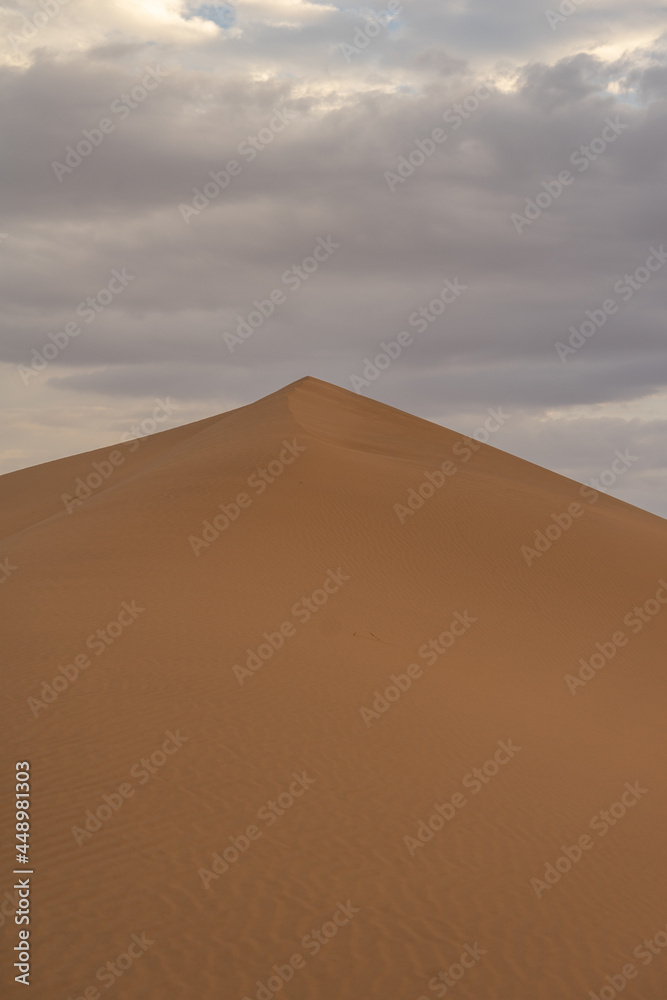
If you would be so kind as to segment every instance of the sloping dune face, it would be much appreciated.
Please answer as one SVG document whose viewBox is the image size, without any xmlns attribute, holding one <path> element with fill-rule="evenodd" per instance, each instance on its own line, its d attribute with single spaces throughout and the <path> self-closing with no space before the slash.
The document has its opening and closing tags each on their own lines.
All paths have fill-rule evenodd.
<svg viewBox="0 0 667 1000">
<path fill-rule="evenodd" d="M 609 1000 L 617 995 L 664 1000 L 667 983 L 667 891 L 664 852 L 666 766 L 664 732 L 667 547 L 665 521 L 492 448 L 309 377 L 250 406 L 142 440 L 11 474 L 0 479 L 5 673 L 2 730 L 13 779 L 14 760 L 31 764 L 31 997 L 59 1000 L 116 996 L 125 1000 L 412 1000 L 448 996 L 472 1000 Z M 15 959 L 13 816 L 3 823 L 2 954 L 6 970 Z"/>
</svg>

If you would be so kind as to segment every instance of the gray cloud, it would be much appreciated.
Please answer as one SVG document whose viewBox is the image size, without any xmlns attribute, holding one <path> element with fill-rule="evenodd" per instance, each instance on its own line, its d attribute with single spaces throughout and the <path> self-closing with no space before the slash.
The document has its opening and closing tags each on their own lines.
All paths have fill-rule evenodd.
<svg viewBox="0 0 667 1000">
<path fill-rule="evenodd" d="M 522 413 L 497 445 L 581 479 L 592 477 L 607 448 L 636 446 L 643 458 L 618 486 L 642 506 L 665 513 L 659 436 L 667 419 L 663 300 L 667 264 L 623 302 L 614 285 L 643 265 L 651 249 L 667 243 L 664 187 L 667 62 L 655 4 L 638 4 L 629 25 L 626 4 L 584 5 L 554 32 L 534 3 L 406 3 L 396 25 L 380 34 L 348 65 L 338 46 L 365 23 L 364 14 L 316 4 L 290 9 L 296 28 L 279 4 L 238 4 L 230 29 L 175 19 L 151 35 L 150 24 L 128 26 L 115 8 L 84 29 L 71 2 L 79 42 L 69 54 L 60 40 L 71 13 L 63 9 L 20 63 L 8 58 L 0 69 L 0 119 L 6 150 L 0 197 L 2 204 L 0 358 L 10 432 L 0 471 L 44 460 L 43 442 L 26 431 L 23 410 L 43 403 L 55 428 L 81 405 L 100 408 L 108 426 L 152 396 L 167 393 L 180 401 L 182 421 L 251 400 L 307 373 L 350 387 L 350 377 L 404 328 L 414 335 L 413 343 L 366 394 L 458 428 L 467 415 L 501 403 Z M 125 267 L 135 278 L 83 330 L 26 386 L 16 369 L 76 317 L 78 305 L 107 285 L 113 270 Z M 554 349 L 611 296 L 619 310 L 563 365 Z M 286 298 L 249 338 L 230 353 L 222 338 L 277 288 Z M 510 219 L 567 169 L 574 180 L 519 234 Z M 234 158 L 241 171 L 186 224 L 179 209 Z M 422 332 L 409 318 L 435 298 L 447 277 L 469 288 Z M 52 166 L 106 117 L 115 127 L 59 181 Z M 283 277 L 311 254 L 319 236 L 341 244 L 296 290 Z M 581 149 L 608 132 L 611 119 L 618 133 L 583 171 Z M 154 89 L 131 98 L 151 65 L 169 73 Z M 430 140 L 436 151 L 391 187 L 384 175 L 408 172 Z M 474 111 L 471 96 L 482 82 L 490 86 Z M 277 107 L 295 115 L 278 130 Z M 438 127 L 448 136 L 441 144 L 429 139 Z M 263 147 L 250 159 L 249 136 Z"/>
</svg>

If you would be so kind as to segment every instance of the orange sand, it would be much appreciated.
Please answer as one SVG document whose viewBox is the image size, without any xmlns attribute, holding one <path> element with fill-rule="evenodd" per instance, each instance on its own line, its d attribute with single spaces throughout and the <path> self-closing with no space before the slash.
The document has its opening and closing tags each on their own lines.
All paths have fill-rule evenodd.
<svg viewBox="0 0 667 1000">
<path fill-rule="evenodd" d="M 84 502 L 67 514 L 61 497 L 109 457 L 109 447 L 1 477 L 0 557 L 16 567 L 0 586 L 6 677 L 2 724 L 4 755 L 1 894 L 12 887 L 14 762 L 31 764 L 31 993 L 11 981 L 17 930 L 5 895 L 0 958 L 10 994 L 52 1000 L 115 996 L 122 1000 L 414 1000 L 449 995 L 465 1000 L 567 1000 L 611 997 L 629 963 L 636 972 L 621 991 L 625 1000 L 663 1000 L 667 993 L 667 947 L 640 945 L 666 932 L 664 671 L 667 601 L 667 534 L 663 520 L 486 445 L 468 453 L 461 435 L 308 377 L 249 406 L 143 439 Z M 411 513 L 396 511 L 440 467 L 433 495 Z M 552 542 L 541 555 L 522 554 L 549 525 Z M 598 644 L 603 665 L 579 671 Z M 132 966 L 108 970 L 125 953 Z M 256 477 L 271 462 L 271 482 Z M 443 632 L 439 653 L 427 646 Z"/>
</svg>

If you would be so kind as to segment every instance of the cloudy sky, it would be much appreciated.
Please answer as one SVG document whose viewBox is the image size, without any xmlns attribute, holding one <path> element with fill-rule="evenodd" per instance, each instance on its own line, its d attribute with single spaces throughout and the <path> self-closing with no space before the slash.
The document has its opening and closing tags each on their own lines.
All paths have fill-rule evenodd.
<svg viewBox="0 0 667 1000">
<path fill-rule="evenodd" d="M 489 443 L 586 483 L 598 477 L 619 498 L 667 517 L 667 353 L 664 312 L 667 271 L 667 76 L 665 3 L 631 0 L 390 0 L 384 8 L 318 0 L 249 0 L 201 4 L 182 0 L 8 0 L 2 6 L 0 93 L 2 152 L 0 235 L 2 431 L 0 473 L 113 443 L 154 410 L 157 399 L 170 401 L 169 427 L 243 405 L 309 373 L 469 434 L 499 407 L 506 418 Z"/>
</svg>

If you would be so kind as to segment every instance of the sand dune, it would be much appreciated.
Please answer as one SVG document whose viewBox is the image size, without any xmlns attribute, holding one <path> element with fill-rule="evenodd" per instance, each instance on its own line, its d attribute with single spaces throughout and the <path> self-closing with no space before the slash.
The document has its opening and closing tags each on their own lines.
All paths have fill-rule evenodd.
<svg viewBox="0 0 667 1000">
<path fill-rule="evenodd" d="M 11 806 L 15 760 L 31 763 L 31 997 L 52 1000 L 114 996 L 128 1000 L 414 1000 L 452 995 L 465 1000 L 544 1000 L 624 997 L 661 1000 L 667 995 L 667 881 L 664 862 L 665 786 L 664 692 L 667 625 L 667 533 L 663 520 L 461 435 L 308 377 L 247 407 L 140 440 L 5 475 L 0 480 L 5 674 L 2 727 Z M 13 817 L 3 810 L 2 960 L 10 988 L 18 929 L 13 916 Z"/>
</svg>

